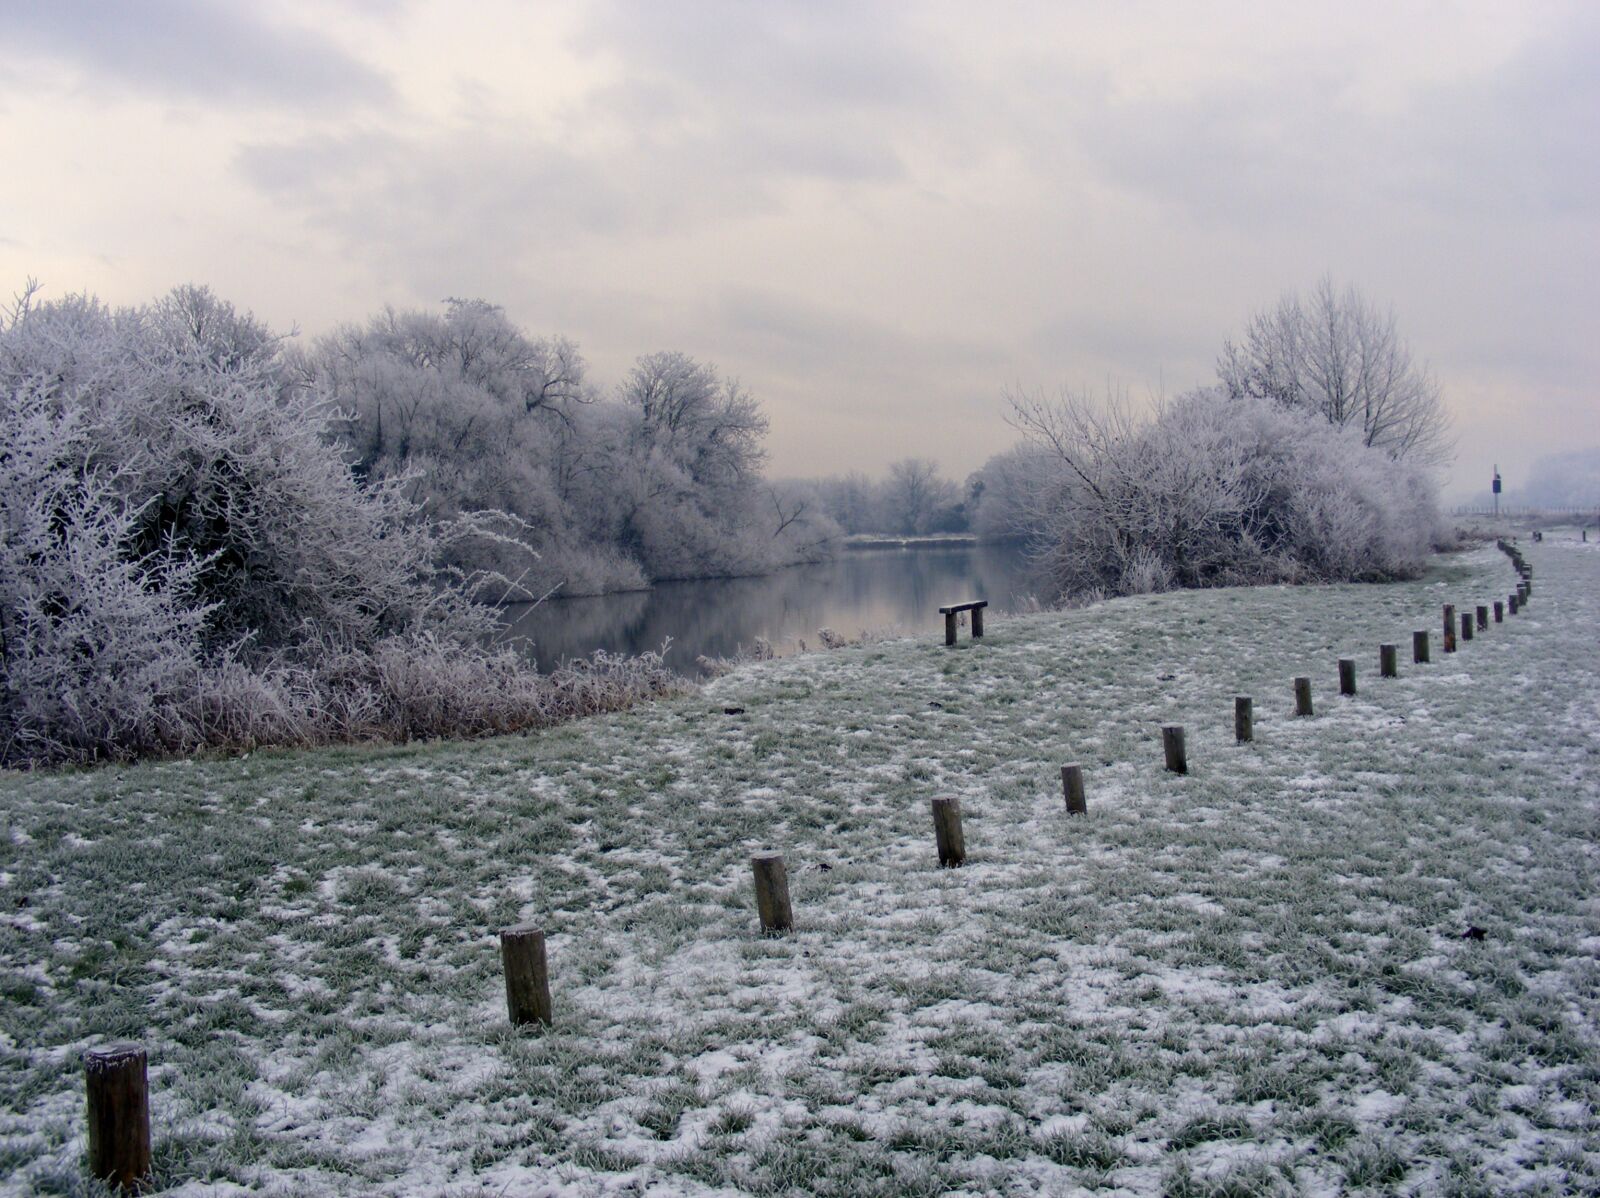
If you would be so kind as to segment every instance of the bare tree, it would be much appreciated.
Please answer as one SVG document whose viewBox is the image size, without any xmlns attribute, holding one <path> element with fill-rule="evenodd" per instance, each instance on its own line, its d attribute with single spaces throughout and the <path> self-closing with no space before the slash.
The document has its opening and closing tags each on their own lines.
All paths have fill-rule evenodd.
<svg viewBox="0 0 1600 1198">
<path fill-rule="evenodd" d="M 898 531 L 908 535 L 929 532 L 940 510 L 951 506 L 957 501 L 958 491 L 953 483 L 940 477 L 937 463 L 927 459 L 908 458 L 892 463 L 885 489 L 886 516 L 898 524 Z"/>
<path fill-rule="evenodd" d="M 1266 398 L 1286 407 L 1308 409 L 1321 413 L 1331 425 L 1359 428 L 1364 444 L 1400 458 L 1431 464 L 1446 459 L 1451 451 L 1448 417 L 1442 405 L 1439 386 L 1426 367 L 1415 362 L 1390 310 L 1381 310 L 1352 287 L 1338 293 L 1330 277 L 1324 276 L 1305 300 L 1296 294 L 1285 295 L 1273 309 L 1256 313 L 1247 324 L 1242 343 L 1227 342 L 1218 363 L 1218 376 L 1230 395 Z"/>
</svg>

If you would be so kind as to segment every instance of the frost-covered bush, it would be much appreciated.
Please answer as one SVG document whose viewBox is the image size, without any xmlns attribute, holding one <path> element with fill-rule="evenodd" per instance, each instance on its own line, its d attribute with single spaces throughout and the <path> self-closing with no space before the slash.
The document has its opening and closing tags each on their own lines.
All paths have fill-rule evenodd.
<svg viewBox="0 0 1600 1198">
<path fill-rule="evenodd" d="M 491 648 L 494 613 L 471 599 L 475 580 L 458 569 L 466 544 L 506 542 L 482 516 L 431 520 L 408 495 L 404 476 L 359 484 L 332 433 L 337 412 L 265 327 L 199 288 L 180 288 L 154 305 L 113 311 L 84 296 L 41 305 L 27 292 L 0 324 L 0 764 L 86 760 L 215 746 L 490 732 L 549 721 L 577 704 L 592 707 L 593 679 L 565 699 L 562 684 L 539 677 L 508 652 Z M 616 703 L 663 685 L 648 671 L 628 676 L 607 665 L 595 674 Z"/>
<path fill-rule="evenodd" d="M 1423 470 L 1364 444 L 1358 430 L 1334 426 L 1316 414 L 1212 388 L 1190 393 L 1140 418 L 1125 404 L 1067 396 L 1053 402 L 1026 396 L 1013 397 L 1014 420 L 1028 438 L 1028 447 L 985 469 L 1006 481 L 1005 508 L 1030 536 L 1042 565 L 1059 593 L 1139 593 L 1173 588 L 1283 581 L 1387 579 L 1415 574 L 1433 545 L 1440 524 L 1432 481 Z"/>
</svg>

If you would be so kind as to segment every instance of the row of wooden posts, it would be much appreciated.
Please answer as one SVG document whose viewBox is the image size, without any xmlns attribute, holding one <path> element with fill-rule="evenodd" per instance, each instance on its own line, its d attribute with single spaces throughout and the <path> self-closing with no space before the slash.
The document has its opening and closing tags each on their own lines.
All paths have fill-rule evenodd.
<svg viewBox="0 0 1600 1198">
<path fill-rule="evenodd" d="M 89 1167 L 92 1175 L 122 1189 L 139 1190 L 152 1174 L 147 1051 L 136 1043 L 115 1043 L 85 1052 Z M 552 1004 L 544 931 L 532 922 L 503 929 L 500 939 L 509 1019 L 513 1025 L 552 1024 Z M 763 934 L 779 934 L 793 928 L 793 913 L 783 855 L 764 851 L 751 857 L 758 917 Z M 937 857 L 942 868 L 963 865 L 966 852 L 959 797 L 934 797 L 931 802 Z M 1457 617 L 1454 604 L 1443 608 L 1443 647 L 1446 654 L 1457 651 L 1457 631 L 1464 642 L 1489 627 L 1491 607 L 1483 604 Z M 1527 605 L 1532 589 L 1532 569 L 1513 544 L 1501 540 L 1499 547 L 1509 555 L 1521 578 L 1517 592 L 1492 604 L 1493 623 Z M 1180 774 L 1188 773 L 1184 726 L 1168 725 L 1161 729 L 1166 770 Z M 1061 780 L 1068 815 L 1087 813 L 1082 764 L 1062 765 Z M 1237 743 L 1253 741 L 1253 698 L 1241 695 L 1234 700 L 1234 726 Z M 1313 716 L 1311 678 L 1302 676 L 1292 680 L 1296 717 Z M 1347 658 L 1337 661 L 1340 694 L 1356 694 L 1356 661 Z M 1380 676 L 1398 677 L 1396 644 L 1379 646 Z M 1429 633 L 1422 629 L 1412 633 L 1414 663 L 1429 663 Z"/>
</svg>

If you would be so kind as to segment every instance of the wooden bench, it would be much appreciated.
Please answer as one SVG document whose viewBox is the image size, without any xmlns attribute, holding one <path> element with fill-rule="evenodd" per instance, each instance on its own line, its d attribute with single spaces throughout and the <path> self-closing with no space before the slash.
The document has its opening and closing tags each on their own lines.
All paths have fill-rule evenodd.
<svg viewBox="0 0 1600 1198">
<path fill-rule="evenodd" d="M 975 639 L 983 636 L 983 610 L 987 605 L 988 600 L 978 600 L 953 605 L 941 606 L 938 611 L 945 616 L 945 645 L 955 645 L 957 638 L 957 617 L 959 612 L 972 611 L 972 637 Z"/>
</svg>

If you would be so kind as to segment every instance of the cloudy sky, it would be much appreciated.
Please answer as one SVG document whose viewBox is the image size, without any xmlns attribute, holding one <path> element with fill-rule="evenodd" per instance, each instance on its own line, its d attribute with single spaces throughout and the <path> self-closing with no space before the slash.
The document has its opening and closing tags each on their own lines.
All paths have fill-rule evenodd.
<svg viewBox="0 0 1600 1198">
<path fill-rule="evenodd" d="M 933 457 L 959 477 L 1011 442 L 1000 393 L 1008 384 L 1174 393 L 1211 380 L 1218 348 L 1257 309 L 1327 273 L 1394 308 L 1404 334 L 1443 382 L 1459 439 L 1449 492 L 1482 485 L 1497 460 L 1512 487 L 1533 458 L 1600 442 L 1600 5 L 1577 3 L 965 3 L 372 0 L 0 0 L 0 295 L 37 276 L 51 295 L 86 289 L 111 302 L 143 302 L 179 282 L 201 282 L 274 324 L 311 337 L 385 306 L 431 306 L 449 295 L 491 299 L 529 330 L 577 339 L 599 381 L 618 381 L 637 353 L 679 348 L 742 378 L 770 411 L 772 468 L 780 475 L 881 469 L 906 454 Z"/>
</svg>

